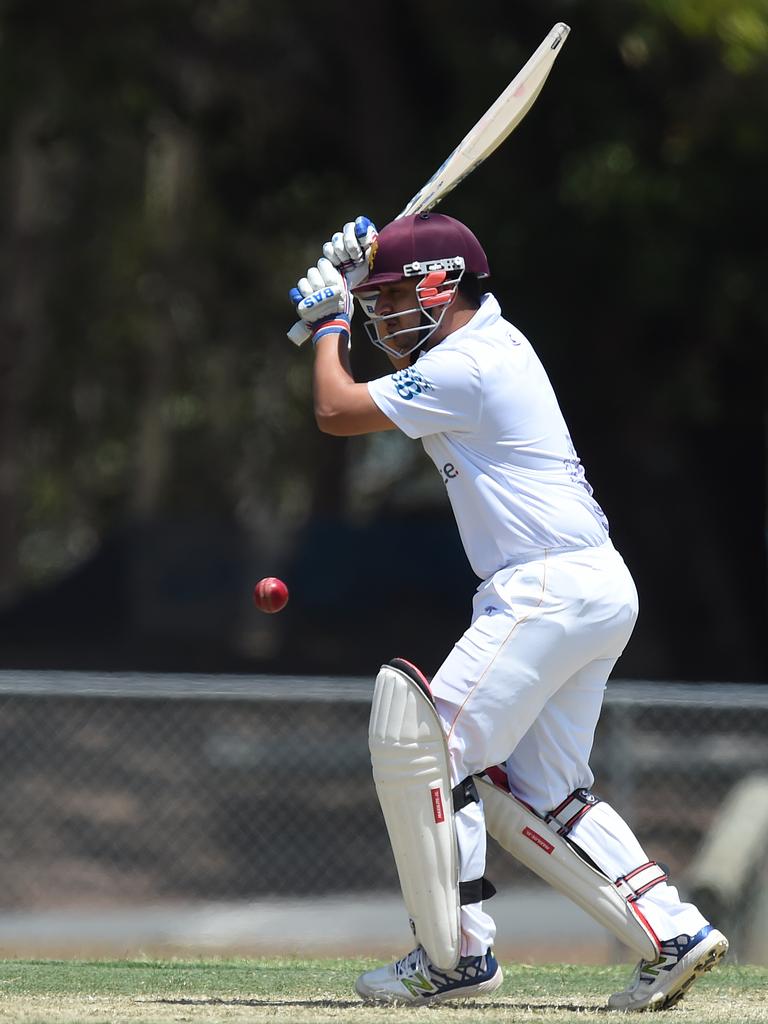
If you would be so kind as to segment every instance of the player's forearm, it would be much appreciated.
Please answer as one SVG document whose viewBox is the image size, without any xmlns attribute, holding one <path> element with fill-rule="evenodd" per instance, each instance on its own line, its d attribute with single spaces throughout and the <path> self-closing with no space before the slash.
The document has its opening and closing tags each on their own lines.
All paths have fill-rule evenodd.
<svg viewBox="0 0 768 1024">
<path fill-rule="evenodd" d="M 394 429 L 394 423 L 385 416 L 372 399 L 367 384 L 355 382 L 351 372 L 346 334 L 329 335 L 318 340 L 316 347 L 313 379 L 315 417 L 320 431 L 337 436 L 349 436 Z"/>
<path fill-rule="evenodd" d="M 355 390 L 366 386 L 356 384 L 352 375 L 346 335 L 327 335 L 319 340 L 316 346 L 313 376 L 314 409 L 316 421 L 320 430 L 329 433 L 338 433 L 344 417 L 354 399 Z"/>
</svg>

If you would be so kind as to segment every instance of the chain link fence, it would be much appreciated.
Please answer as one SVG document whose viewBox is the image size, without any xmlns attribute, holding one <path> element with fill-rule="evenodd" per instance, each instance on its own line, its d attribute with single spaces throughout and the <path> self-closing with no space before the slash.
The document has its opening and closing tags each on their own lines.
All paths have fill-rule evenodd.
<svg viewBox="0 0 768 1024">
<path fill-rule="evenodd" d="M 366 728 L 373 680 L 122 675 L 0 672 L 0 844 L 3 866 L 0 913 L 56 908 L 131 907 L 165 901 L 251 900 L 277 896 L 306 897 L 398 891 L 396 873 L 371 779 Z M 685 881 L 686 871 L 734 786 L 746 777 L 768 777 L 768 686 L 610 683 L 594 749 L 595 790 L 629 819 L 649 855 L 666 863 L 676 881 Z M 488 873 L 499 888 L 538 884 L 533 877 L 491 842 Z M 744 884 L 766 879 L 764 855 Z"/>
</svg>

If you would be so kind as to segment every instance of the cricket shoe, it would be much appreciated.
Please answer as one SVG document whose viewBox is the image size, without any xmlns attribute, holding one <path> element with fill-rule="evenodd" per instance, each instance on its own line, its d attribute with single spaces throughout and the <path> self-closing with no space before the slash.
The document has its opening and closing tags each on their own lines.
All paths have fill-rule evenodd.
<svg viewBox="0 0 768 1024">
<path fill-rule="evenodd" d="M 367 1002 L 422 1005 L 450 1000 L 470 998 L 491 993 L 502 984 L 503 977 L 501 968 L 490 950 L 484 956 L 469 956 L 461 958 L 456 968 L 446 971 L 433 965 L 423 947 L 419 946 L 408 955 L 393 963 L 360 975 L 355 984 L 356 992 Z"/>
<path fill-rule="evenodd" d="M 713 968 L 727 953 L 729 945 L 724 935 L 708 924 L 694 936 L 683 934 L 661 943 L 659 956 L 655 961 L 640 960 L 628 988 L 611 996 L 608 1001 L 608 1008 L 628 1011 L 663 1010 L 674 1006 L 686 993 L 696 978 Z"/>
</svg>

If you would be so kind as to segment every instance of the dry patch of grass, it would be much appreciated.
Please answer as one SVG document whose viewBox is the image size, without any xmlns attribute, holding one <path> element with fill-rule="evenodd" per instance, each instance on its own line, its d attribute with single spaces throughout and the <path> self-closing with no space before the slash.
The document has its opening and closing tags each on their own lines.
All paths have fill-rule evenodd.
<svg viewBox="0 0 768 1024">
<path fill-rule="evenodd" d="M 0 961 L 0 1024 L 164 1024 L 171 1021 L 193 1024 L 224 1024 L 246 1020 L 251 1024 L 380 1024 L 429 1024 L 469 1022 L 484 1024 L 607 1024 L 611 1021 L 627 1021 L 627 1015 L 605 1010 L 606 996 L 623 985 L 629 973 L 626 968 L 549 965 L 545 966 L 505 965 L 506 979 L 498 998 L 415 1009 L 365 1006 L 356 997 L 351 986 L 357 973 L 372 966 L 367 960 L 285 960 L 177 961 Z M 653 1020 L 673 1024 L 768 1024 L 768 968 L 725 966 L 701 979 L 678 1007 Z"/>
</svg>

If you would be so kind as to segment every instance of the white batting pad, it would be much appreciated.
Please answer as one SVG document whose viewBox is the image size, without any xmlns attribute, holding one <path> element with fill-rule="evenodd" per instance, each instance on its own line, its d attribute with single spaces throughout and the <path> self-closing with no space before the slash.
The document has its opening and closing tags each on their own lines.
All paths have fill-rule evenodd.
<svg viewBox="0 0 768 1024">
<path fill-rule="evenodd" d="M 656 936 L 636 907 L 608 877 L 587 863 L 566 840 L 550 829 L 545 822 L 512 795 L 483 778 L 476 778 L 476 785 L 484 806 L 487 831 L 507 851 L 556 890 L 567 896 L 643 959 L 656 960 L 659 952 Z"/>
<path fill-rule="evenodd" d="M 448 753 L 443 729 L 433 704 L 428 697 L 406 673 L 390 665 L 383 665 L 377 677 L 369 725 L 369 742 L 375 785 L 390 838 L 405 904 L 414 926 L 416 937 L 437 967 L 448 971 L 457 965 L 460 954 L 460 915 L 457 850 Z"/>
</svg>

